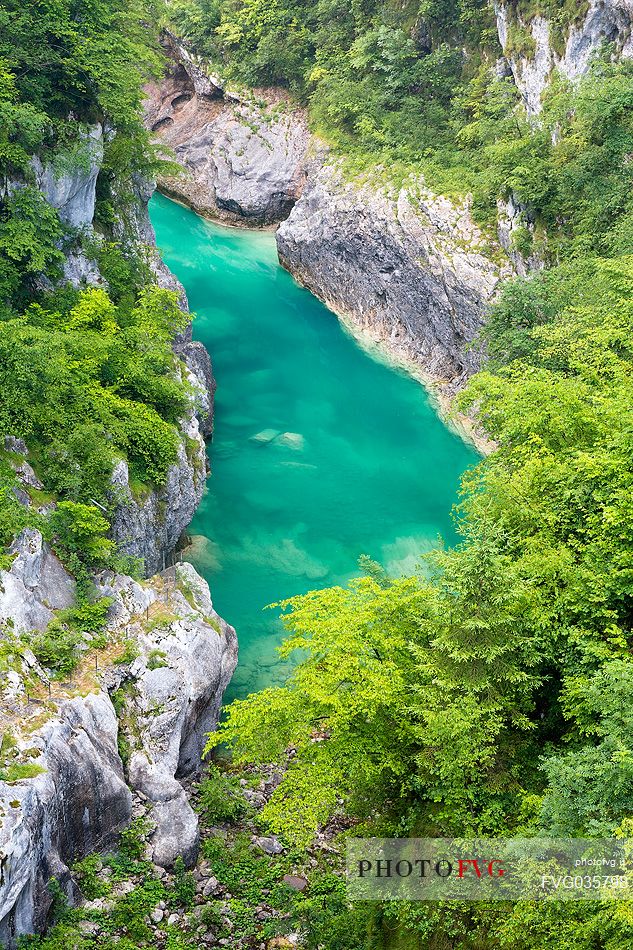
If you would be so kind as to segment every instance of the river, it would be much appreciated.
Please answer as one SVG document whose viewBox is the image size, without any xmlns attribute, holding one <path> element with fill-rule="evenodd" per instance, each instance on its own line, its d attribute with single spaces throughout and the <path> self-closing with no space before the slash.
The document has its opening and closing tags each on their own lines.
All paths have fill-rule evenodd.
<svg viewBox="0 0 633 950">
<path fill-rule="evenodd" d="M 239 666 L 226 696 L 227 701 L 281 681 L 289 668 L 274 652 L 283 634 L 277 611 L 264 609 L 273 602 L 309 590 L 344 583 L 357 572 L 358 557 L 366 553 L 395 575 L 414 570 L 420 554 L 437 545 L 439 536 L 448 544 L 457 540 L 450 514 L 457 497 L 460 474 L 479 458 L 475 452 L 441 422 L 420 383 L 359 347 L 334 315 L 278 265 L 273 233 L 226 228 L 212 223 L 158 194 L 151 200 L 150 211 L 163 259 L 183 283 L 196 318 L 192 332 L 210 351 L 217 384 L 214 440 L 209 447 L 212 471 L 207 490 L 190 529 L 194 542 L 186 555 L 210 584 L 215 609 L 236 628 L 240 646 Z"/>
</svg>

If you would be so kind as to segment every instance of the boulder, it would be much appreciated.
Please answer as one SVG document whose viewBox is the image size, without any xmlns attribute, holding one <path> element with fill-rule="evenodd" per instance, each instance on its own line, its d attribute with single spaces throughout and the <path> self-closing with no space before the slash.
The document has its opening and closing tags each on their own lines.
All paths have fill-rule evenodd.
<svg viewBox="0 0 633 950">
<path fill-rule="evenodd" d="M 0 621 L 9 622 L 14 632 L 19 633 L 31 630 L 44 630 L 53 617 L 53 611 L 70 607 L 74 603 L 75 581 L 44 541 L 40 532 L 32 528 L 24 528 L 9 548 L 9 553 L 15 555 L 9 570 L 0 570 Z"/>
</svg>

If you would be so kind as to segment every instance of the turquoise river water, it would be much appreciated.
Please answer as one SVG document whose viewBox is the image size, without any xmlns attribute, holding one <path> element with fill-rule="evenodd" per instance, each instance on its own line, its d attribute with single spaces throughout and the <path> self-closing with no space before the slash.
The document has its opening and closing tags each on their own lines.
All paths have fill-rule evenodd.
<svg viewBox="0 0 633 950">
<path fill-rule="evenodd" d="M 207 490 L 190 529 L 194 541 L 187 556 L 210 583 L 215 609 L 238 630 L 240 661 L 226 701 L 279 681 L 288 669 L 274 652 L 283 634 L 277 611 L 263 609 L 270 603 L 303 592 L 345 582 L 356 573 L 358 556 L 366 553 L 395 575 L 414 570 L 418 556 L 436 544 L 439 535 L 449 544 L 456 539 L 450 516 L 462 471 L 477 460 L 476 453 L 441 423 L 419 383 L 361 349 L 340 325 L 336 317 L 278 265 L 273 233 L 231 229 L 211 223 L 157 194 L 149 207 L 163 259 L 182 281 L 195 314 L 194 336 L 209 348 L 217 381 L 215 431 L 210 450 L 212 471 Z"/>
</svg>

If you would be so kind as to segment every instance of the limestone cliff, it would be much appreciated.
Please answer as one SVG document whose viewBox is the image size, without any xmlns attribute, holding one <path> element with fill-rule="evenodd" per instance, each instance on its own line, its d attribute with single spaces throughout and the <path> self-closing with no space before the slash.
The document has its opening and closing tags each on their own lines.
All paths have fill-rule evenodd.
<svg viewBox="0 0 633 950">
<path fill-rule="evenodd" d="M 522 13 L 520 4 L 505 2 L 495 3 L 495 9 L 499 39 L 528 112 L 535 114 L 540 111 L 542 95 L 555 69 L 568 79 L 574 79 L 585 73 L 592 58 L 604 44 L 612 44 L 613 53 L 621 58 L 633 57 L 633 0 L 591 0 L 578 4 L 576 14 L 562 29 L 542 15 L 528 17 Z"/>
<path fill-rule="evenodd" d="M 428 380 L 442 383 L 452 389 L 479 366 L 479 352 L 471 346 L 500 278 L 510 272 L 490 261 L 484 237 L 471 218 L 467 202 L 456 204 L 417 185 L 391 192 L 385 187 L 346 181 L 335 167 L 325 165 L 314 174 L 288 219 L 278 228 L 277 239 L 280 262 L 363 336 L 382 344 L 396 357 L 414 363 Z"/>
<path fill-rule="evenodd" d="M 223 694 L 237 662 L 237 644 L 235 632 L 213 609 L 208 586 L 191 565 L 184 562 L 164 572 L 147 585 L 119 575 L 102 575 L 97 582 L 103 595 L 112 597 L 111 626 L 114 630 L 125 628 L 128 636 L 134 636 L 140 655 L 124 669 L 111 668 L 106 676 L 111 690 L 118 692 L 120 722 L 128 737 L 129 749 L 126 770 L 130 786 L 141 794 L 152 806 L 151 816 L 156 826 L 152 841 L 152 860 L 158 865 L 171 866 L 179 854 L 190 864 L 195 858 L 198 842 L 197 821 L 182 787 L 176 777 L 191 775 L 199 770 L 207 733 L 216 728 Z"/>
<path fill-rule="evenodd" d="M 0 753 L 0 822 L 0 944 L 13 948 L 18 935 L 43 929 L 52 902 L 47 883 L 54 876 L 71 900 L 75 896 L 68 866 L 91 851 L 111 849 L 132 812 L 133 791 L 144 800 L 154 830 L 150 842 L 152 860 L 169 867 L 180 853 L 190 862 L 197 852 L 197 821 L 177 778 L 198 770 L 204 735 L 216 726 L 222 695 L 238 659 L 235 632 L 214 612 L 207 586 L 190 565 L 182 565 L 143 584 L 121 575 L 104 574 L 97 579 L 101 591 L 112 598 L 108 624 L 108 647 L 103 653 L 93 650 L 87 637 L 85 661 L 69 683 L 51 682 L 23 642 L 5 638 L 5 656 L 10 655 L 11 669 L 0 688 L 0 717 L 5 738 Z M 47 562 L 34 593 L 39 601 L 63 568 Z M 1 609 L 6 595 L 0 594 Z"/>
<path fill-rule="evenodd" d="M 166 42 L 172 63 L 163 81 L 146 86 L 146 122 L 159 141 L 172 149 L 178 162 L 183 166 L 183 175 L 160 178 L 161 190 L 187 204 L 200 213 L 235 225 L 262 226 L 273 225 L 286 217 L 301 193 L 305 179 L 304 165 L 310 137 L 303 112 L 277 91 L 263 91 L 261 96 L 246 99 L 226 91 L 218 79 L 207 74 L 171 36 Z"/>
<path fill-rule="evenodd" d="M 186 564 L 144 582 L 109 573 L 96 578 L 98 589 L 111 600 L 105 649 L 87 631 L 80 636 L 81 663 L 67 683 L 52 681 L 27 644 L 29 631 L 44 631 L 58 611 L 74 605 L 75 581 L 36 528 L 26 528 L 16 537 L 0 572 L 0 722 L 3 738 L 0 748 L 0 945 L 12 948 L 21 934 L 43 930 L 53 899 L 47 883 L 54 876 L 71 900 L 76 896 L 68 866 L 91 851 L 111 849 L 136 807 L 147 811 L 152 824 L 149 858 L 170 866 L 179 854 L 190 862 L 197 852 L 197 822 L 178 779 L 199 769 L 204 735 L 215 727 L 223 692 L 237 663 L 236 633 L 214 612 L 207 584 Z M 152 575 L 168 561 L 203 492 L 206 472 L 204 436 L 212 434 L 214 382 L 209 357 L 203 346 L 192 341 L 190 328 L 173 342 L 191 396 L 180 425 L 179 460 L 169 469 L 165 486 L 137 495 L 130 489 L 126 459 L 120 459 L 112 474 L 113 535 L 122 550 L 143 558 L 145 572 Z M 66 225 L 71 249 L 67 253 L 63 277 L 74 285 L 105 284 L 91 250 L 101 237 L 94 220 L 97 182 L 103 157 L 103 128 L 97 124 L 85 130 L 79 141 L 80 160 L 46 164 L 34 158 L 33 169 L 38 187 Z M 184 290 L 159 259 L 146 206 L 154 185 L 139 178 L 109 237 L 144 253 L 160 284 L 176 291 L 186 311 Z M 7 438 L 4 448 L 19 481 L 13 492 L 21 504 L 44 513 L 53 505 L 28 460 L 27 446 L 18 439 Z"/>
<path fill-rule="evenodd" d="M 206 471 L 206 453 L 204 439 L 212 434 L 214 381 L 209 355 L 201 344 L 192 342 L 190 327 L 175 343 L 175 351 L 183 361 L 182 373 L 191 388 L 190 407 L 180 422 L 180 442 L 177 461 L 169 470 L 165 485 L 138 497 L 130 490 L 127 465 L 123 458 L 117 465 L 112 474 L 113 496 L 116 506 L 112 523 L 112 536 L 124 553 L 144 559 L 146 575 L 151 575 L 168 563 L 181 535 L 190 522 L 204 490 Z M 76 286 L 104 284 L 96 262 L 85 249 L 102 238 L 95 228 L 96 187 L 104 152 L 102 125 L 96 124 L 82 133 L 74 153 L 63 162 L 43 164 L 36 156 L 33 163 L 37 184 L 47 201 L 54 207 L 74 238 L 64 264 L 64 278 Z M 121 199 L 119 218 L 114 222 L 112 237 L 124 246 L 133 247 L 144 254 L 160 285 L 178 293 L 182 309 L 187 310 L 186 296 L 182 286 L 161 261 L 155 247 L 155 238 L 147 207 L 156 184 L 138 176 L 132 182 L 132 198 Z"/>
</svg>

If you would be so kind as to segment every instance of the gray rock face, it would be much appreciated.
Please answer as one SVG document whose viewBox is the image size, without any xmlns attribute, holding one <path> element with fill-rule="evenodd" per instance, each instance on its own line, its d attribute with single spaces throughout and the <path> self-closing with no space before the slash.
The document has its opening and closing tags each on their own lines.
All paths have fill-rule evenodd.
<svg viewBox="0 0 633 950">
<path fill-rule="evenodd" d="M 143 559 L 147 576 L 163 568 L 168 563 L 180 537 L 189 524 L 203 493 L 206 475 L 206 456 L 204 439 L 211 437 L 213 430 L 213 400 L 215 385 L 209 354 L 201 343 L 192 341 L 190 323 L 174 344 L 174 351 L 185 363 L 184 373 L 191 388 L 191 407 L 180 423 L 181 439 L 178 462 L 170 468 L 165 486 L 140 499 L 134 497 L 129 486 L 129 471 L 125 460 L 119 461 L 112 475 L 113 493 L 118 503 L 114 514 L 111 535 L 124 552 Z M 132 182 L 134 201 L 126 204 L 124 218 L 115 227 L 115 236 L 124 244 L 132 239 L 134 243 L 145 247 L 149 263 L 159 286 L 178 294 L 180 308 L 188 313 L 188 302 L 183 286 L 162 261 L 155 248 L 155 236 L 148 212 L 148 204 L 156 184 L 138 175 Z"/>
<path fill-rule="evenodd" d="M 128 783 L 148 800 L 155 829 L 151 841 L 154 861 L 169 867 L 180 854 L 190 863 L 197 853 L 198 823 L 178 778 L 197 772 L 207 733 L 216 727 L 223 693 L 238 659 L 235 632 L 213 609 L 208 586 L 187 563 L 141 584 L 129 577 L 105 572 L 96 579 L 100 591 L 113 599 L 109 615 L 110 636 L 114 639 L 124 637 L 136 643 L 139 655 L 129 666 L 113 666 L 100 673 L 101 688 L 90 658 L 76 676 L 90 675 L 97 692 L 64 699 L 64 687 L 57 683 L 52 698 L 36 707 L 36 716 L 49 716 L 41 727 L 24 731 L 21 724 L 34 714 L 24 686 L 37 679 L 46 684 L 46 676 L 29 650 L 21 647 L 21 661 L 0 683 L 0 722 L 15 737 L 18 760 L 34 765 L 37 775 L 10 783 L 0 782 L 0 945 L 13 948 L 20 934 L 43 930 L 52 900 L 46 884 L 54 876 L 72 901 L 76 895 L 68 866 L 91 852 L 113 849 L 118 834 L 131 818 L 132 800 L 116 741 L 121 728 L 132 751 L 127 766 Z M 118 707 L 122 709 L 119 723 L 109 693 L 120 689 Z"/>
<path fill-rule="evenodd" d="M 550 23 L 543 16 L 536 16 L 528 23 L 518 20 L 520 27 L 530 33 L 534 51 L 529 56 L 512 53 L 510 46 L 513 21 L 517 16 L 508 3 L 495 3 L 498 33 L 502 48 L 505 52 L 515 80 L 529 113 L 536 114 L 541 110 L 541 96 L 548 83 L 553 71 L 557 70 L 570 79 L 574 79 L 586 72 L 592 58 L 604 42 L 614 44 L 616 56 L 627 58 L 633 57 L 633 0 L 590 0 L 586 13 L 569 30 L 562 55 L 553 48 Z"/>
<path fill-rule="evenodd" d="M 164 82 L 146 87 L 146 123 L 160 141 L 171 147 L 185 170 L 184 176 L 161 178 L 160 189 L 180 199 L 200 213 L 238 225 L 267 226 L 285 219 L 301 192 L 305 179 L 304 168 L 309 139 L 305 116 L 278 93 L 268 93 L 257 104 L 225 93 L 219 81 L 206 75 L 181 46 L 172 43 L 170 49 L 174 64 Z"/>
<path fill-rule="evenodd" d="M 234 631 L 213 609 L 208 586 L 191 565 L 184 562 L 165 572 L 148 587 L 121 576 L 101 576 L 100 585 L 103 594 L 115 597 L 112 624 L 131 628 L 142 654 L 132 664 L 121 686 L 126 699 L 123 720 L 132 748 L 127 770 L 129 784 L 153 804 L 151 816 L 156 825 L 152 841 L 154 862 L 165 867 L 171 866 L 180 854 L 189 865 L 195 860 L 198 846 L 198 822 L 178 778 L 198 772 L 207 734 L 216 727 L 223 693 L 237 663 L 237 640 Z M 134 624 L 134 618 L 145 613 L 161 619 L 149 624 Z"/>
<path fill-rule="evenodd" d="M 70 607 L 74 601 L 75 582 L 43 540 L 40 531 L 26 527 L 11 544 L 10 553 L 16 556 L 8 571 L 0 570 L 0 621 L 9 622 L 16 633 L 37 629 L 44 630 L 52 619 L 54 610 Z"/>
<path fill-rule="evenodd" d="M 179 356 L 185 361 L 188 373 L 188 378 L 193 390 L 194 408 L 201 435 L 206 439 L 210 438 L 213 433 L 214 411 L 214 396 L 216 385 L 209 354 L 203 344 L 198 341 L 187 340 L 183 342 L 177 342 L 175 349 Z"/>
<path fill-rule="evenodd" d="M 382 189 L 345 182 L 335 168 L 325 166 L 313 177 L 291 214 L 276 233 L 280 263 L 345 320 L 362 337 L 385 346 L 396 358 L 415 362 L 429 379 L 456 387 L 463 377 L 478 368 L 478 351 L 468 348 L 476 335 L 500 278 L 510 272 L 497 267 L 484 252 L 484 237 L 473 222 L 466 204 L 458 206 L 420 187 L 390 195 Z"/>
<path fill-rule="evenodd" d="M 52 163 L 44 165 L 37 156 L 33 160 L 37 184 L 48 203 L 59 212 L 60 219 L 68 225 L 80 229 L 91 226 L 94 217 L 96 180 L 103 160 L 103 132 L 101 124 L 96 124 L 81 134 L 78 147 L 68 156 L 62 156 L 59 166 Z"/>
<path fill-rule="evenodd" d="M 168 469 L 166 482 L 162 487 L 152 490 L 147 496 L 136 498 L 130 489 L 128 463 L 123 459 L 117 464 L 112 475 L 113 497 L 117 504 L 112 518 L 111 535 L 124 553 L 143 559 L 145 576 L 149 576 L 165 567 L 183 532 L 190 522 L 204 491 L 206 475 L 206 451 L 193 405 L 191 411 L 181 423 L 181 430 L 184 437 L 178 447 L 178 461 Z M 203 385 L 199 385 L 199 393 L 205 392 Z"/>
<path fill-rule="evenodd" d="M 29 746 L 40 755 L 29 760 L 44 770 L 36 777 L 11 784 L 0 782 L 0 944 L 11 948 L 20 934 L 42 931 L 52 902 L 46 883 L 54 876 L 72 897 L 72 888 L 68 866 L 91 851 L 108 849 L 114 845 L 117 834 L 131 817 L 131 794 L 124 780 L 122 765 L 117 750 L 117 721 L 112 704 L 105 694 L 70 700 L 60 705 L 53 718 L 28 738 Z"/>
</svg>

